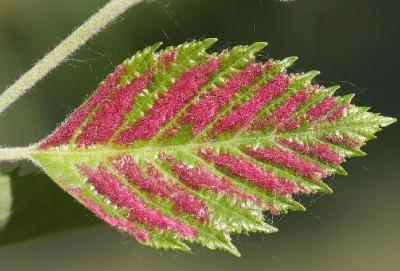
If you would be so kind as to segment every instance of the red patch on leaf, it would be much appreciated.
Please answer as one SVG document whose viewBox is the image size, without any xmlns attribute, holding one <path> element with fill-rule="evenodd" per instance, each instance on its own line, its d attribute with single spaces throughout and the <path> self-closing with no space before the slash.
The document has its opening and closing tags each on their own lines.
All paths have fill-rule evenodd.
<svg viewBox="0 0 400 271">
<path fill-rule="evenodd" d="M 155 227 L 156 228 L 174 231 L 184 237 L 196 237 L 197 234 L 196 230 L 184 224 L 173 218 L 166 217 L 155 209 L 148 207 L 136 196 L 133 193 L 129 188 L 121 184 L 118 177 L 107 171 L 104 166 L 100 166 L 97 170 L 93 170 L 85 166 L 80 165 L 78 167 L 82 173 L 88 178 L 88 182 L 93 185 L 97 192 L 105 196 L 114 204 L 121 208 L 126 208 L 129 210 L 128 217 L 129 220 L 143 224 L 151 228 Z"/>
<path fill-rule="evenodd" d="M 243 157 L 236 157 L 228 153 L 223 153 L 217 154 L 213 153 L 211 149 L 203 149 L 198 152 L 204 159 L 211 162 L 220 167 L 227 169 L 229 173 L 235 176 L 248 180 L 258 186 L 265 189 L 270 192 L 286 196 L 294 194 L 298 190 L 296 184 L 292 183 L 280 178 L 276 177 L 270 173 L 260 168 L 249 160 Z"/>
<path fill-rule="evenodd" d="M 108 224 L 130 234 L 131 236 L 135 237 L 138 241 L 145 242 L 148 240 L 148 234 L 145 232 L 138 229 L 133 225 L 124 220 L 113 217 L 105 213 L 96 203 L 91 200 L 86 198 L 81 194 L 80 190 L 69 190 L 69 192 L 77 198 L 81 200 L 83 204 L 99 218 L 106 222 Z"/>
<path fill-rule="evenodd" d="M 171 51 L 167 52 L 164 53 L 160 55 L 160 59 L 161 61 L 164 65 L 168 65 L 172 63 L 176 58 L 176 50 L 174 47 Z"/>
<path fill-rule="evenodd" d="M 288 119 L 295 111 L 298 106 L 306 101 L 309 95 L 306 91 L 298 91 L 285 102 L 281 105 L 273 112 L 270 115 L 270 116 L 266 118 L 265 123 L 265 124 L 269 124 L 278 126 L 281 124 L 285 125 L 285 123 Z"/>
<path fill-rule="evenodd" d="M 233 97 L 241 88 L 250 86 L 253 81 L 260 75 L 263 70 L 263 65 L 260 63 L 253 63 L 228 79 L 224 85 L 210 91 L 201 97 L 200 101 L 190 107 L 187 113 L 182 118 L 183 123 L 190 123 L 192 126 L 192 131 L 194 135 L 199 134 L 204 127 L 206 127 L 209 122 L 212 121 L 221 108 L 231 101 Z"/>
<path fill-rule="evenodd" d="M 219 60 L 213 57 L 204 64 L 196 66 L 184 72 L 168 91 L 166 95 L 162 96 L 156 101 L 154 105 L 144 117 L 125 130 L 117 136 L 115 143 L 124 145 L 129 144 L 138 139 L 150 139 L 158 133 L 158 132 L 165 123 L 173 118 L 194 96 L 201 86 L 203 86 L 208 80 L 208 76 L 219 68 Z"/>
<path fill-rule="evenodd" d="M 268 207 L 268 211 L 269 211 L 271 215 L 276 216 L 280 215 L 280 211 L 273 206 L 274 205 L 269 205 Z"/>
<path fill-rule="evenodd" d="M 313 156 L 323 161 L 327 161 L 332 163 L 336 165 L 340 165 L 342 163 L 342 159 L 339 154 L 331 150 L 327 145 L 323 144 L 317 144 L 312 146 L 311 145 L 310 151 Z"/>
<path fill-rule="evenodd" d="M 329 114 L 327 118 L 328 121 L 331 122 L 335 121 L 343 117 L 344 112 L 351 106 L 348 105 L 342 105 L 338 107 L 335 110 Z"/>
<path fill-rule="evenodd" d="M 245 151 L 253 157 L 257 159 L 267 161 L 272 164 L 276 165 L 290 169 L 294 171 L 298 174 L 304 177 L 313 179 L 317 179 L 325 177 L 329 174 L 317 165 L 307 161 L 298 156 L 292 152 L 289 151 L 282 148 L 272 148 L 258 149 L 246 148 Z"/>
<path fill-rule="evenodd" d="M 168 128 L 166 132 L 165 133 L 165 137 L 168 139 L 172 138 L 178 131 L 181 128 L 180 125 L 173 125 L 172 127 Z"/>
<path fill-rule="evenodd" d="M 158 196 L 164 199 L 169 199 L 174 203 L 175 207 L 178 211 L 190 214 L 194 217 L 204 222 L 208 220 L 208 209 L 205 203 L 190 194 L 179 186 L 166 181 L 154 167 L 150 166 L 148 168 L 147 177 L 134 162 L 130 156 L 122 156 L 110 159 L 114 167 L 126 177 L 129 182 L 137 187 L 141 190 L 144 190 L 152 196 Z"/>
<path fill-rule="evenodd" d="M 100 85 L 94 94 L 80 107 L 71 114 L 66 121 L 44 140 L 40 143 L 39 148 L 43 149 L 50 147 L 68 143 L 71 140 L 74 133 L 80 126 L 83 122 L 96 107 L 104 102 L 107 98 L 115 89 L 121 76 L 125 73 L 125 67 L 121 65 L 116 68 L 114 72 L 108 76 L 104 82 L 100 84 Z"/>
<path fill-rule="evenodd" d="M 266 105 L 270 101 L 277 96 L 282 94 L 288 85 L 289 81 L 288 76 L 284 74 L 279 74 L 271 79 L 265 84 L 258 89 L 256 91 L 255 95 L 251 99 L 240 105 L 234 108 L 228 115 L 221 118 L 218 123 L 213 130 L 212 134 L 215 135 L 231 129 L 238 129 L 242 128 L 253 121 L 253 120 L 262 107 Z"/>
<path fill-rule="evenodd" d="M 297 117 L 289 119 L 277 127 L 279 131 L 287 131 L 296 129 L 300 127 L 302 120 L 300 117 Z"/>
<path fill-rule="evenodd" d="M 171 166 L 174 173 L 178 176 L 180 180 L 184 182 L 191 187 L 196 190 L 208 189 L 216 193 L 222 193 L 228 195 L 232 194 L 242 199 L 246 200 L 250 200 L 254 202 L 258 202 L 258 199 L 236 188 L 230 184 L 227 180 L 218 178 L 216 177 L 205 169 L 199 166 L 192 168 L 181 162 L 179 162 L 173 157 L 169 155 L 165 154 L 161 154 L 160 158 L 168 162 Z"/>
<path fill-rule="evenodd" d="M 325 144 L 305 145 L 303 144 L 298 142 L 285 140 L 281 140 L 280 143 L 294 150 L 305 154 L 309 154 L 320 160 L 325 162 L 329 162 L 336 165 L 340 165 L 343 161 L 342 157 L 337 153 L 332 150 L 326 145 Z"/>
<path fill-rule="evenodd" d="M 324 137 L 324 138 L 327 142 L 335 144 L 342 145 L 351 149 L 360 147 L 362 144 L 363 143 L 347 136 L 332 135 L 328 135 Z"/>
<path fill-rule="evenodd" d="M 105 143 L 109 141 L 115 132 L 123 122 L 125 114 L 132 110 L 134 103 L 134 98 L 139 92 L 147 88 L 151 81 L 153 73 L 151 69 L 144 74 L 132 80 L 130 84 L 118 90 L 115 96 L 106 101 L 104 105 L 99 112 L 96 113 L 92 120 L 83 130 L 79 135 L 77 139 L 77 144 L 80 146 L 88 146 L 100 143 Z"/>
<path fill-rule="evenodd" d="M 318 104 L 309 110 L 306 114 L 306 119 L 309 121 L 313 121 L 318 119 L 325 115 L 335 104 L 335 99 L 332 97 L 326 97 Z"/>
</svg>

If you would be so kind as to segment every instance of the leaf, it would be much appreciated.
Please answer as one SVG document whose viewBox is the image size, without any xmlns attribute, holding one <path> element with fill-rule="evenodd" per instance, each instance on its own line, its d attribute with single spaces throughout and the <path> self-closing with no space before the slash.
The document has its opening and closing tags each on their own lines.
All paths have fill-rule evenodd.
<svg viewBox="0 0 400 271">
<path fill-rule="evenodd" d="M 237 46 L 219 54 L 205 52 L 217 40 L 207 39 L 202 41 L 195 41 L 157 51 L 161 43 L 146 48 L 123 63 L 99 85 L 97 91 L 48 137 L 35 146 L 32 158 L 57 184 L 107 223 L 136 238 L 139 242 L 156 248 L 190 250 L 188 243 L 198 243 L 212 249 L 222 249 L 239 256 L 239 252 L 231 241 L 230 234 L 256 232 L 272 233 L 278 230 L 264 221 L 263 213 L 267 211 L 274 215 L 294 210 L 304 210 L 303 206 L 294 200 L 294 195 L 333 191 L 321 179 L 333 174 L 347 174 L 341 165 L 348 157 L 365 155 L 360 149 L 380 128 L 393 123 L 394 119 L 369 112 L 368 108 L 355 106 L 350 103 L 352 96 L 333 96 L 338 86 L 326 88 L 311 83 L 318 72 L 287 74 L 286 69 L 296 61 L 295 57 L 261 63 L 255 60 L 257 53 L 267 45 L 261 42 L 246 46 Z"/>
<path fill-rule="evenodd" d="M 11 213 L 12 199 L 11 190 L 10 177 L 6 174 L 4 174 L 0 173 L 0 230 L 1 230 L 6 226 L 9 219 Z"/>
<path fill-rule="evenodd" d="M 0 224 L 3 228 L 0 227 L 0 245 L 12 243 L 65 230 L 92 225 L 98 222 L 82 205 L 73 200 L 65 193 L 48 177 L 42 174 L 30 174 L 21 176 L 18 168 L 5 177 L 0 179 Z"/>
</svg>

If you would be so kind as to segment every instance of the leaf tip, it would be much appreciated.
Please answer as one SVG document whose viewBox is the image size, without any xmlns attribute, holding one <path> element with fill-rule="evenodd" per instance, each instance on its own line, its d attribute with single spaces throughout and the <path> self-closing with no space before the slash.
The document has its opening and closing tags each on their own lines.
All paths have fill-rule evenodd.
<svg viewBox="0 0 400 271">
<path fill-rule="evenodd" d="M 386 127 L 397 122 L 397 119 L 392 117 L 380 116 L 380 126 L 382 127 Z"/>
</svg>

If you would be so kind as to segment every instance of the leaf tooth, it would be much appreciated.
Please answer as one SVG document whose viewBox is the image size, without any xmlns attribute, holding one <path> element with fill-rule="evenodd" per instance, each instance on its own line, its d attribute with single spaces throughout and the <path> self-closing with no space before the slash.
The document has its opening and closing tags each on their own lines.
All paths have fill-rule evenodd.
<svg viewBox="0 0 400 271">
<path fill-rule="evenodd" d="M 252 44 L 247 48 L 251 51 L 251 52 L 256 53 L 260 51 L 265 48 L 268 44 L 267 42 L 256 42 Z"/>
<path fill-rule="evenodd" d="M 237 257 L 241 257 L 241 255 L 237 248 L 232 244 L 230 236 L 226 233 L 221 232 L 214 238 L 214 242 L 206 239 L 200 239 L 200 242 L 205 246 L 212 250 L 217 249 L 221 249 Z"/>
<path fill-rule="evenodd" d="M 151 50 L 154 51 L 155 51 L 164 43 L 161 41 L 156 43 L 152 45 L 151 46 Z"/>
<path fill-rule="evenodd" d="M 190 252 L 191 248 L 190 247 L 175 236 L 164 232 L 151 233 L 149 237 L 148 245 L 154 248 L 159 249 L 170 250 L 168 249 L 176 250 L 180 250 L 186 252 Z"/>
<path fill-rule="evenodd" d="M 296 56 L 290 56 L 292 57 L 287 57 L 280 61 L 280 62 L 282 66 L 281 72 L 282 72 L 288 68 L 289 67 L 293 65 L 298 59 L 298 57 Z"/>
<path fill-rule="evenodd" d="M 252 225 L 248 228 L 250 228 L 249 232 L 259 232 L 268 234 L 273 233 L 275 233 L 279 231 L 279 229 L 267 223 L 263 223 L 262 225 Z"/>
<path fill-rule="evenodd" d="M 348 174 L 346 170 L 341 166 L 337 166 L 336 169 L 336 173 L 343 176 L 347 176 Z"/>
<path fill-rule="evenodd" d="M 208 48 L 215 44 L 218 40 L 217 38 L 209 38 L 205 39 L 199 42 L 203 45 L 200 45 L 204 48 Z"/>
<path fill-rule="evenodd" d="M 355 93 L 351 93 L 340 97 L 339 98 L 340 103 L 345 104 L 350 104 L 355 95 Z"/>
<path fill-rule="evenodd" d="M 303 84 L 301 85 L 305 84 L 303 83 L 310 84 L 313 79 L 320 74 L 320 71 L 314 70 L 313 70 L 303 74 L 298 74 L 294 75 L 293 81 L 293 85 L 297 86 L 297 84 Z"/>
<path fill-rule="evenodd" d="M 154 54 L 157 49 L 162 45 L 162 42 L 158 42 L 153 45 L 149 46 L 135 54 L 129 59 L 125 60 L 123 64 L 125 67 L 126 71 L 119 81 L 119 87 L 122 87 L 130 83 L 131 79 L 139 75 L 144 72 L 150 66 L 150 62 L 153 62 L 154 58 Z"/>
<path fill-rule="evenodd" d="M 154 44 L 150 46 L 149 46 L 135 54 L 130 58 L 126 60 L 125 61 L 126 65 L 131 65 L 139 58 L 143 58 L 144 55 L 148 55 L 153 53 L 164 43 L 162 42 L 158 42 Z"/>
<path fill-rule="evenodd" d="M 396 118 L 382 116 L 378 116 L 379 118 L 378 123 L 379 121 L 379 126 L 384 127 L 386 127 L 398 121 L 397 120 Z"/>
</svg>

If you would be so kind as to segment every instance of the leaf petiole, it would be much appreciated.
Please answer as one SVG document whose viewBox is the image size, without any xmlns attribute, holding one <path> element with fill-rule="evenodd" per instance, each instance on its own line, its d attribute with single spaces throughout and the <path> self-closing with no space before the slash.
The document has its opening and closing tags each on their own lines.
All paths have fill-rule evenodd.
<svg viewBox="0 0 400 271">
<path fill-rule="evenodd" d="M 18 147 L 4 148 L 0 148 L 0 161 L 11 161 L 26 160 L 30 159 L 30 155 L 34 148 L 33 146 L 29 146 L 27 147 Z"/>
</svg>

